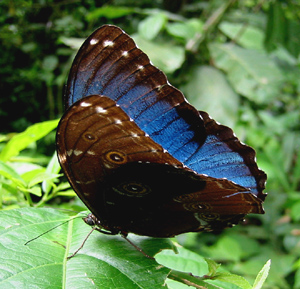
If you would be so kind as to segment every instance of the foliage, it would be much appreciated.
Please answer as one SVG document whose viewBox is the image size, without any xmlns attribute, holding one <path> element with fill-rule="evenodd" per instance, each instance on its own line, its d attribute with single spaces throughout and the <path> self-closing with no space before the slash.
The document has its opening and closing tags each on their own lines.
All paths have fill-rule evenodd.
<svg viewBox="0 0 300 289">
<path fill-rule="evenodd" d="M 259 274 L 253 288 L 243 277 L 226 272 L 217 270 L 219 266 L 213 260 L 206 260 L 198 255 L 180 247 L 180 258 L 172 253 L 161 253 L 157 255 L 158 264 L 155 259 L 147 258 L 119 236 L 109 236 L 102 234 L 92 234 L 84 247 L 72 258 L 67 261 L 67 257 L 78 248 L 82 242 L 82 236 L 86 235 L 90 229 L 79 219 L 70 219 L 66 213 L 51 209 L 22 208 L 24 209 L 4 211 L 0 212 L 0 231 L 3 237 L 0 259 L 5 266 L 0 273 L 1 287 L 6 288 L 11 288 L 17 283 L 19 288 L 96 288 L 150 288 L 162 288 L 167 277 L 196 287 L 214 289 L 226 282 L 238 285 L 245 289 L 260 288 L 259 282 L 263 283 L 267 270 L 263 269 Z M 163 249 L 171 249 L 176 250 L 168 239 L 151 238 L 129 235 L 130 240 L 137 246 L 147 252 L 151 256 L 156 254 Z M 28 243 L 32 235 L 31 228 L 34 228 L 35 234 L 47 233 L 39 238 L 37 242 L 34 238 Z M 176 265 L 181 271 L 168 269 L 168 265 L 172 266 Z M 202 277 L 196 277 L 189 274 L 189 270 L 192 270 Z M 70 221 L 66 224 L 47 232 L 59 223 L 64 223 Z M 32 270 L 36 271 L 32 279 Z"/>
<path fill-rule="evenodd" d="M 75 1 L 13 1 L 5 0 L 0 3 L 0 37 L 2 52 L 0 71 L 1 85 L 0 115 L 2 119 L 0 152 L 1 228 L 8 243 L 27 240 L 57 224 L 55 220 L 64 221 L 68 216 L 53 211 L 38 213 L 32 209 L 23 207 L 37 207 L 48 206 L 80 210 L 85 209 L 60 173 L 55 154 L 53 130 L 58 120 L 48 121 L 59 117 L 62 113 L 62 91 L 74 54 L 84 39 L 96 28 L 105 23 L 116 24 L 132 35 L 138 44 L 149 56 L 154 64 L 167 73 L 171 83 L 182 90 L 191 102 L 199 109 L 209 112 L 212 117 L 222 123 L 233 127 L 239 138 L 256 149 L 259 166 L 268 173 L 267 196 L 265 204 L 266 215 L 261 216 L 249 216 L 244 224 L 225 231 L 221 234 L 186 234 L 178 237 L 177 241 L 185 247 L 197 253 L 196 257 L 181 247 L 177 256 L 168 250 L 156 255 L 157 262 L 164 265 L 162 274 L 168 274 L 165 268 L 171 268 L 169 279 L 193 282 L 182 272 L 189 272 L 202 277 L 198 286 L 205 282 L 206 288 L 260 288 L 267 275 L 269 264 L 257 275 L 267 261 L 272 260 L 271 268 L 263 288 L 300 288 L 300 233 L 298 225 L 300 218 L 300 162 L 299 105 L 300 46 L 299 29 L 300 7 L 298 3 L 287 1 L 185 1 L 141 1 L 138 5 L 131 0 L 117 0 L 106 3 L 90 0 L 83 3 Z M 21 257 L 16 257 L 16 253 L 33 254 L 38 251 L 51 253 L 47 246 L 57 250 L 78 240 L 77 246 L 89 228 L 79 222 L 71 229 L 57 229 L 26 246 L 25 251 L 20 244 L 19 249 L 11 252 L 12 268 L 20 264 Z M 91 257 L 85 254 L 98 251 L 110 238 L 124 246 L 119 237 L 109 237 L 92 234 L 91 239 L 77 256 L 62 265 L 54 275 L 66 277 L 64 269 L 77 260 L 89 262 Z M 48 260 L 52 265 L 64 262 L 65 252 L 61 251 L 54 260 L 50 254 Z M 138 264 L 148 263 L 150 267 L 158 265 L 152 260 L 143 260 L 137 254 Z M 146 251 L 149 247 L 137 238 L 132 239 Z M 32 259 L 20 272 L 30 263 L 33 268 L 38 268 L 38 262 Z M 19 224 L 20 234 L 8 226 Z M 165 248 L 164 241 L 158 241 L 160 248 Z M 173 283 L 168 283 L 170 288 L 180 288 Z M 18 213 L 28 217 L 17 219 Z M 223 264 L 218 270 L 215 262 Z M 1 282 L 8 276 L 2 273 Z M 31 247 L 33 243 L 38 247 L 36 251 Z M 125 249 L 133 254 L 132 250 L 129 246 Z M 190 267 L 191 263 L 201 268 Z M 41 274 L 55 272 L 50 270 Z M 214 283 L 208 279 L 217 279 Z M 17 134 L 10 131 L 22 132 Z"/>
</svg>

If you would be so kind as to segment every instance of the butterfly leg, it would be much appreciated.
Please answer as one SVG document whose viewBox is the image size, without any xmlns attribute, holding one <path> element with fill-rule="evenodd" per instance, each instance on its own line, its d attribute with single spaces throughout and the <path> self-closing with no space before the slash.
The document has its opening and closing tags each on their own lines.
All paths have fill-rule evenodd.
<svg viewBox="0 0 300 289">
<path fill-rule="evenodd" d="M 127 238 L 127 234 L 120 233 L 122 234 L 120 235 L 131 245 L 137 250 L 140 252 L 146 257 L 150 259 L 154 260 L 155 258 L 151 256 L 144 252 L 141 248 L 136 245 L 130 240 Z"/>
<path fill-rule="evenodd" d="M 93 227 L 92 229 L 88 234 L 80 246 L 74 253 L 67 257 L 67 260 L 69 260 L 77 254 L 83 247 L 85 243 L 94 230 L 98 229 L 96 228 L 98 227 Z"/>
</svg>

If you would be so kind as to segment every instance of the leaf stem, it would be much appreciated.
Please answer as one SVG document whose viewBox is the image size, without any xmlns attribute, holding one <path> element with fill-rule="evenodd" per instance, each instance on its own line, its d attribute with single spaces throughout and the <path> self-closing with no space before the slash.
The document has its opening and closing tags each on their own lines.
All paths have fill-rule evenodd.
<svg viewBox="0 0 300 289">
<path fill-rule="evenodd" d="M 203 280 L 207 279 L 208 276 L 201 277 L 195 276 L 190 273 L 183 272 L 174 270 L 171 270 L 170 275 L 169 273 L 168 278 L 184 284 L 190 286 L 192 286 L 199 289 L 205 289 L 209 288 L 212 289 L 216 288 L 220 288 L 220 287 L 204 282 Z"/>
<path fill-rule="evenodd" d="M 221 20 L 223 16 L 227 10 L 236 0 L 229 0 L 224 3 L 216 10 L 213 13 L 207 20 L 204 24 L 203 28 L 203 32 L 198 34 L 186 44 L 186 50 L 193 52 L 191 53 L 196 53 L 200 44 L 203 42 L 206 37 L 206 35 L 210 33 L 217 25 Z"/>
</svg>

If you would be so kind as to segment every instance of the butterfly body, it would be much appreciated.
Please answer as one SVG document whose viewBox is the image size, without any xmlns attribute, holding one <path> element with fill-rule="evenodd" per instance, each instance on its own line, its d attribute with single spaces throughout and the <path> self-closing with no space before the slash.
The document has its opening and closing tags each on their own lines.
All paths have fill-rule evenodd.
<svg viewBox="0 0 300 289">
<path fill-rule="evenodd" d="M 229 128 L 219 125 L 204 112 L 199 112 L 187 102 L 181 92 L 169 84 L 164 74 L 150 63 L 148 57 L 136 47 L 132 39 L 119 28 L 109 25 L 105 25 L 94 32 L 85 42 L 75 58 L 69 77 L 66 95 L 67 110 L 60 122 L 57 135 L 57 147 L 59 160 L 63 169 L 75 191 L 99 221 L 101 226 L 112 233 L 129 233 L 157 237 L 168 237 L 191 231 L 218 230 L 238 223 L 247 213 L 263 213 L 262 202 L 264 198 L 263 190 L 266 177 L 264 173 L 258 169 L 254 159 L 255 153 L 253 149 L 240 143 Z"/>
</svg>

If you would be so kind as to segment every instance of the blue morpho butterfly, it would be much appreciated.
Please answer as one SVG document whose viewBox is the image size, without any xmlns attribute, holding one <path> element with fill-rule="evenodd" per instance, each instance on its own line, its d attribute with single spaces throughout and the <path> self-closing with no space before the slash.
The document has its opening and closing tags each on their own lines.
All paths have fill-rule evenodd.
<svg viewBox="0 0 300 289">
<path fill-rule="evenodd" d="M 65 98 L 66 111 L 59 124 L 57 135 L 57 147 L 59 160 L 64 172 L 75 191 L 92 213 L 91 218 L 96 222 L 99 231 L 111 234 L 121 233 L 124 237 L 129 233 L 157 237 L 169 237 L 187 232 L 219 230 L 237 224 L 246 214 L 253 213 L 260 214 L 264 213 L 262 203 L 265 197 L 263 191 L 267 175 L 257 167 L 254 150 L 237 139 L 230 128 L 218 124 L 204 112 L 198 111 L 188 103 L 181 92 L 169 84 L 164 73 L 150 63 L 149 59 L 135 44 L 131 37 L 119 28 L 111 25 L 104 25 L 89 36 L 80 49 L 73 63 L 69 76 Z"/>
</svg>

